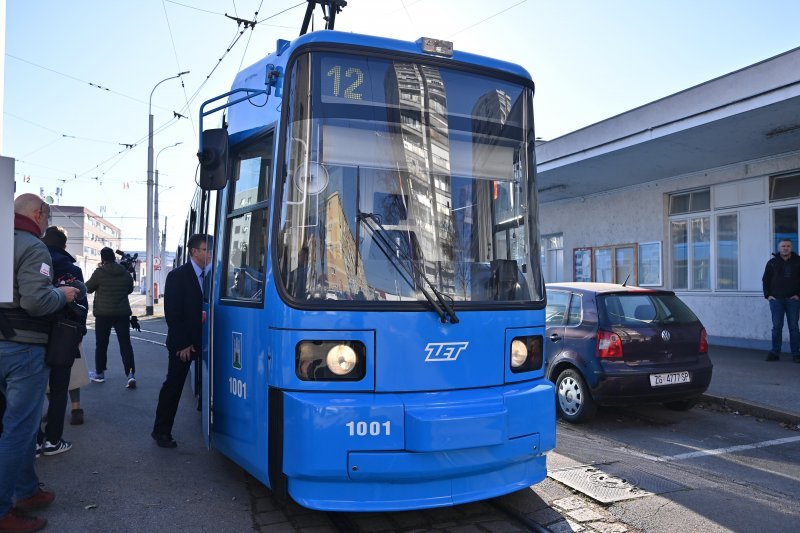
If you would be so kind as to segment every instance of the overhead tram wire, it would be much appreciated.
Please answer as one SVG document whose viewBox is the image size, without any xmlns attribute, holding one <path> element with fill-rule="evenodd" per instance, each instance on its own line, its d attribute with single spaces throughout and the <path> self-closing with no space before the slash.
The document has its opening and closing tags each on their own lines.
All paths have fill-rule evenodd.
<svg viewBox="0 0 800 533">
<path fill-rule="evenodd" d="M 162 6 L 165 18 L 166 21 L 176 63 L 179 72 L 184 70 L 181 65 L 178 56 L 171 25 L 164 0 L 162 0 Z M 188 110 L 188 98 L 183 78 L 181 76 L 180 81 L 185 102 Z M 189 112 L 189 118 L 192 130 L 192 137 L 197 137 L 193 119 Z M 155 132 L 153 132 L 154 136 Z"/>
<path fill-rule="evenodd" d="M 180 110 L 180 112 L 186 112 L 214 73 L 236 44 L 243 34 L 245 30 L 239 30 L 240 23 L 239 23 L 234 37 L 222 55 L 203 81 L 189 98 L 187 102 Z M 306 0 L 295 5 L 257 21 L 252 22 L 248 21 L 248 26 L 252 28 L 256 25 L 271 19 L 291 10 L 306 4 Z M 162 0 L 168 2 L 180 5 L 185 5 L 171 0 Z M 224 14 L 222 16 L 228 16 Z"/>
<path fill-rule="evenodd" d="M 473 28 L 491 19 L 512 9 L 526 2 L 528 0 L 522 0 L 515 4 L 493 14 L 483 19 L 452 34 L 450 34 L 448 38 L 451 38 L 463 32 Z"/>
<path fill-rule="evenodd" d="M 240 64 L 237 71 L 241 71 L 242 65 L 251 40 L 257 22 L 256 19 L 259 12 L 263 4 L 263 0 L 260 1 L 258 9 L 254 13 L 251 29 L 246 45 L 241 57 Z"/>
<path fill-rule="evenodd" d="M 6 52 L 6 56 L 19 61 L 41 69 L 67 78 L 80 83 L 88 85 L 93 88 L 103 90 L 110 93 L 147 105 L 147 102 L 108 88 L 92 82 L 80 79 L 76 77 L 33 62 Z"/>
<path fill-rule="evenodd" d="M 116 145 L 121 143 L 116 143 L 112 141 L 102 140 L 67 134 L 42 125 L 4 110 L 4 115 L 8 116 L 21 121 L 61 136 L 65 138 L 69 138 L 79 140 L 99 143 Z"/>
</svg>

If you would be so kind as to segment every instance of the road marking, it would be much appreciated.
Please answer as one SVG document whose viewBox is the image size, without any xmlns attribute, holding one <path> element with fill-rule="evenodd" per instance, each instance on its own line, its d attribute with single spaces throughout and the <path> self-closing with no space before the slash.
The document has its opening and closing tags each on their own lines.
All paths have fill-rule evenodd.
<svg viewBox="0 0 800 533">
<path fill-rule="evenodd" d="M 129 337 L 133 340 L 136 340 L 146 342 L 160 346 L 166 347 L 165 343 L 152 340 L 132 335 Z M 164 336 L 168 335 L 166 334 L 147 330 L 143 330 L 144 332 Z M 116 332 L 112 328 L 111 334 L 116 336 Z"/>
<path fill-rule="evenodd" d="M 785 438 L 769 440 L 751 444 L 734 446 L 709 450 L 701 450 L 675 455 L 665 459 L 680 460 L 704 456 L 720 455 L 734 452 L 773 446 L 800 441 L 800 436 L 794 436 Z"/>
<path fill-rule="evenodd" d="M 780 445 L 800 441 L 800 436 L 796 436 L 770 440 L 751 444 L 733 446 L 729 447 L 706 450 L 700 450 L 669 456 L 657 456 L 624 448 L 618 448 L 626 453 L 637 457 L 656 462 L 678 461 L 688 459 L 706 456 L 713 456 L 742 451 Z"/>
<path fill-rule="evenodd" d="M 160 346 L 166 346 L 166 344 L 161 342 L 156 341 L 135 336 L 132 335 L 130 338 L 133 340 L 136 340 L 146 342 Z"/>
</svg>

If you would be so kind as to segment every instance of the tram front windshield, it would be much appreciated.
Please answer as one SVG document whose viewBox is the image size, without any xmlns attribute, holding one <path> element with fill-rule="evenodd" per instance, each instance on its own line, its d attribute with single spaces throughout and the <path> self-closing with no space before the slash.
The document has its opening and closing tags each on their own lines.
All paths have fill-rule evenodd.
<svg viewBox="0 0 800 533">
<path fill-rule="evenodd" d="M 291 69 L 290 94 L 284 96 L 289 118 L 286 127 L 277 265 L 280 281 L 291 298 L 304 301 L 377 302 L 424 302 L 432 292 L 456 304 L 499 305 L 542 301 L 544 293 L 540 269 L 536 204 L 532 92 L 529 87 L 469 71 L 446 68 L 437 65 L 346 54 L 315 52 L 300 56 Z"/>
</svg>

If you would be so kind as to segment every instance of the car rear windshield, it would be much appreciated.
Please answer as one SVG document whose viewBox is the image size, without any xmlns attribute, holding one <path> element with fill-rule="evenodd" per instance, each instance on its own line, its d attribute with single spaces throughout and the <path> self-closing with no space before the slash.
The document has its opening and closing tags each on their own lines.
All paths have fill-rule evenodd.
<svg viewBox="0 0 800 533">
<path fill-rule="evenodd" d="M 652 293 L 625 293 L 621 294 L 607 294 L 598 298 L 598 305 L 601 323 L 611 326 L 635 326 L 645 324 L 681 324 L 696 323 L 698 320 L 695 314 L 674 294 Z"/>
</svg>

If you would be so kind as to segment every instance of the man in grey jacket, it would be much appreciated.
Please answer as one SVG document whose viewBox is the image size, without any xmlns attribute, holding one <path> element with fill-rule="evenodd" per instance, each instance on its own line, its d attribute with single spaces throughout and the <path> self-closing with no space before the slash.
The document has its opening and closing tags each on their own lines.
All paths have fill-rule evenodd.
<svg viewBox="0 0 800 533">
<path fill-rule="evenodd" d="M 15 201 L 13 302 L 0 304 L 0 390 L 6 397 L 6 408 L 3 418 L 3 433 L 0 439 L 0 531 L 35 531 L 45 526 L 46 520 L 22 514 L 48 506 L 56 496 L 53 492 L 41 489 L 34 466 L 36 434 L 38 430 L 50 370 L 45 363 L 45 351 L 51 325 L 50 316 L 76 298 L 78 291 L 75 287 L 54 287 L 52 283 L 52 261 L 47 247 L 39 240 L 48 224 L 50 206 L 35 194 L 22 194 Z"/>
</svg>

